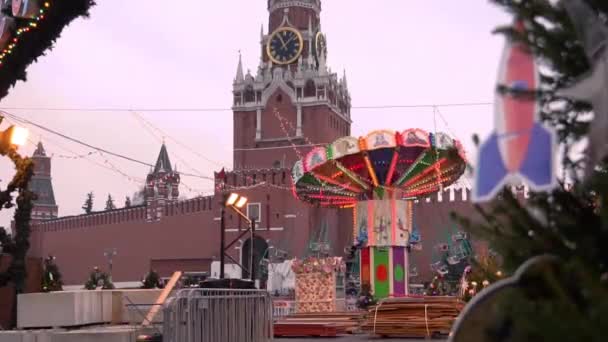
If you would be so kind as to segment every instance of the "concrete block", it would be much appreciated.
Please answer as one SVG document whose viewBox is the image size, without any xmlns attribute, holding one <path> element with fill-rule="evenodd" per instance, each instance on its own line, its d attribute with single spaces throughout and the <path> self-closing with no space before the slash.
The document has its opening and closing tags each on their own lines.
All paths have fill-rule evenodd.
<svg viewBox="0 0 608 342">
<path fill-rule="evenodd" d="M 125 290 L 121 291 L 123 308 L 122 315 L 122 322 L 132 324 L 141 324 L 143 321 L 146 315 L 152 307 L 150 304 L 154 304 L 162 291 L 161 289 L 151 289 L 149 290 L 141 289 L 139 290 Z M 156 316 L 153 323 L 163 323 L 162 309 Z M 135 303 L 135 306 L 131 305 Z"/>
<path fill-rule="evenodd" d="M 102 327 L 98 328 L 92 328 L 72 331 L 58 330 L 24 331 L 0 331 L 0 342 L 131 342 L 135 341 L 138 334 L 137 329 L 126 327 Z"/>
<path fill-rule="evenodd" d="M 18 297 L 17 310 L 17 327 L 22 328 L 53 327 L 64 327 L 103 323 L 108 321 L 111 316 L 111 294 L 104 291 L 63 291 L 61 292 L 20 294 Z"/>
<path fill-rule="evenodd" d="M 17 327 L 22 328 L 69 327 L 108 323 L 118 324 L 122 323 L 141 324 L 150 308 L 162 291 L 157 289 L 149 290 L 141 289 L 137 290 L 84 290 L 22 294 L 18 296 L 17 319 Z M 162 323 L 162 312 L 155 319 L 155 323 Z"/>
</svg>

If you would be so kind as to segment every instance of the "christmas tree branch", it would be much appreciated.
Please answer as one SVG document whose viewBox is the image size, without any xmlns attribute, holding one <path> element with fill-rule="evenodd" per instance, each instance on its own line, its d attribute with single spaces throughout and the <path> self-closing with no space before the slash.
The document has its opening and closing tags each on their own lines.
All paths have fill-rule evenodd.
<svg viewBox="0 0 608 342">
<path fill-rule="evenodd" d="M 19 37 L 18 42 L 4 57 L 0 66 L 0 98 L 5 97 L 8 93 L 9 89 L 19 80 L 26 81 L 26 68 L 34 62 L 48 50 L 52 49 L 55 42 L 59 37 L 64 28 L 75 19 L 79 17 L 88 17 L 90 8 L 95 5 L 95 0 L 47 0 L 40 3 L 48 3 L 48 7 L 45 7 L 44 19 L 34 21 L 30 19 L 20 18 L 15 18 L 16 26 L 13 36 L 15 38 Z M 27 31 L 18 33 L 19 29 L 27 29 Z M 6 15 L 13 13 L 3 13 Z M 31 26 L 33 22 L 36 26 Z"/>
</svg>

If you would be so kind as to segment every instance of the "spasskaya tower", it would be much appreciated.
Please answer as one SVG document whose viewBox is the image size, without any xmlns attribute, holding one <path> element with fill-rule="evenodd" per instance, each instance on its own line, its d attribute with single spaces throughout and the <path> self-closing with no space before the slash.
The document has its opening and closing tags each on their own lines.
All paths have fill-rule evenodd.
<svg viewBox="0 0 608 342">
<path fill-rule="evenodd" d="M 234 158 L 234 170 L 253 169 L 289 168 L 314 145 L 329 143 L 342 136 L 350 135 L 350 112 L 351 102 L 345 75 L 340 77 L 327 66 L 327 40 L 321 28 L 321 0 L 268 0 L 269 19 L 267 32 L 262 28 L 260 35 L 260 58 L 256 73 L 244 72 L 240 56 L 233 86 Z"/>
</svg>

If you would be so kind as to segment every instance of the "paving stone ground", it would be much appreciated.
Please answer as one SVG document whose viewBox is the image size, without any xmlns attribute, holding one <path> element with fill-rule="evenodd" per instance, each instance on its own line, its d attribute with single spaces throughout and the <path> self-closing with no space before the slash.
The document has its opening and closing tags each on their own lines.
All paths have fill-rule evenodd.
<svg viewBox="0 0 608 342">
<path fill-rule="evenodd" d="M 333 338 L 275 338 L 275 341 L 284 342 L 352 342 L 362 342 L 366 341 L 377 342 L 394 342 L 398 341 L 403 342 L 445 342 L 445 340 L 437 340 L 415 339 L 397 339 L 371 338 L 367 336 L 356 335 L 354 336 L 348 336 Z"/>
</svg>

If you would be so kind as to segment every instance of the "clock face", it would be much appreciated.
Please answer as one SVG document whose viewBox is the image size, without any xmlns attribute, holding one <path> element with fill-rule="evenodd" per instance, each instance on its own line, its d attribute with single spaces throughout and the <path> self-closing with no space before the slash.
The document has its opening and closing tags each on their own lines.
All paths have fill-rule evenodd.
<svg viewBox="0 0 608 342">
<path fill-rule="evenodd" d="M 299 31 L 288 27 L 277 29 L 271 36 L 267 45 L 267 53 L 272 62 L 276 64 L 290 64 L 297 60 L 301 53 L 303 48 L 303 39 Z"/>
<path fill-rule="evenodd" d="M 319 31 L 316 35 L 315 40 L 315 44 L 316 56 L 318 57 L 322 54 L 326 56 L 327 54 L 327 43 L 325 35 L 320 32 Z"/>
</svg>

